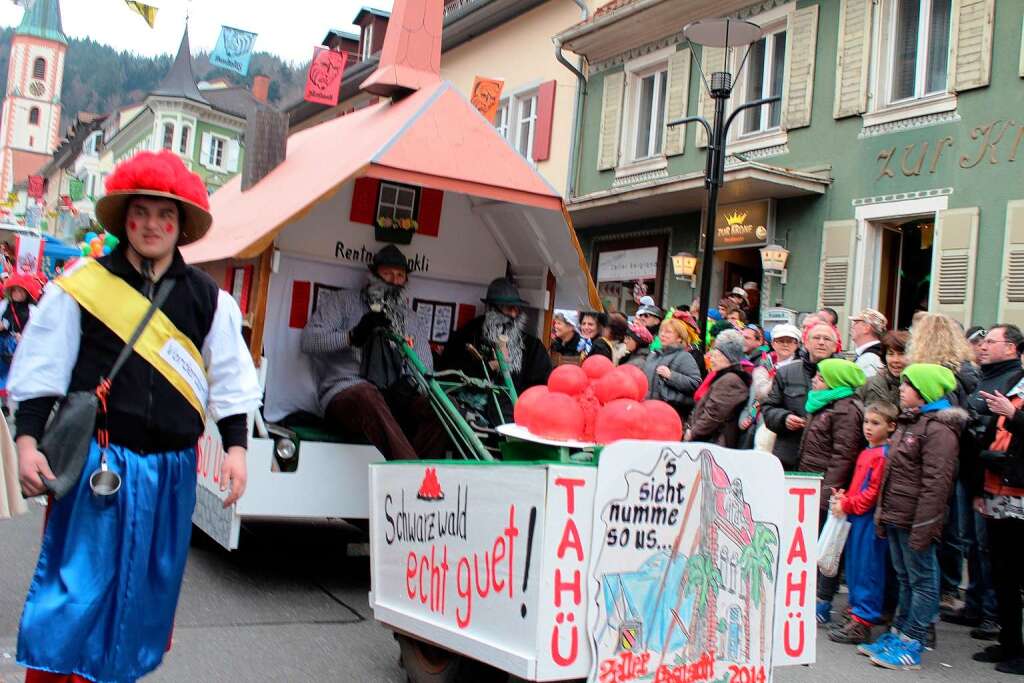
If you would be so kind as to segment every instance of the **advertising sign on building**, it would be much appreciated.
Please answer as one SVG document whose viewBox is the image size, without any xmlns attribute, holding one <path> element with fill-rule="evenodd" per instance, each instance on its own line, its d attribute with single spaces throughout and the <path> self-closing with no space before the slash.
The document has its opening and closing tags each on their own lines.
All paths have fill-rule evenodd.
<svg viewBox="0 0 1024 683">
<path fill-rule="evenodd" d="M 612 282 L 653 279 L 657 277 L 659 252 L 659 247 L 647 247 L 643 248 L 601 252 L 598 259 L 597 282 Z"/>
<path fill-rule="evenodd" d="M 760 201 L 726 205 L 720 205 L 717 211 L 715 224 L 716 228 L 715 245 L 716 250 L 763 246 L 767 244 L 770 228 L 771 204 L 769 199 Z"/>
</svg>

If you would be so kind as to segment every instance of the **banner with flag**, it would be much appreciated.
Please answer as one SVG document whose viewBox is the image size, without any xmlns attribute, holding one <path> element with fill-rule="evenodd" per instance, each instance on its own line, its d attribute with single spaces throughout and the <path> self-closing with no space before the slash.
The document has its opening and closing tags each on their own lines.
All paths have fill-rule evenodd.
<svg viewBox="0 0 1024 683">
<path fill-rule="evenodd" d="M 37 199 L 42 199 L 44 192 L 44 178 L 40 175 L 33 175 L 28 177 L 28 190 L 27 192 L 28 196 Z"/>
<path fill-rule="evenodd" d="M 43 238 L 26 235 L 16 235 L 15 244 L 16 259 L 15 264 L 16 272 L 22 274 L 38 274 L 41 270 L 43 259 L 44 243 Z"/>
<path fill-rule="evenodd" d="M 38 228 L 41 226 L 43 210 L 42 206 L 39 204 L 31 201 L 27 206 L 25 212 L 25 226 L 32 228 Z"/>
<path fill-rule="evenodd" d="M 347 60 L 347 53 L 333 50 L 323 47 L 317 46 L 308 71 L 304 99 L 311 102 L 333 106 L 337 105 L 340 94 L 340 87 Z"/>
<path fill-rule="evenodd" d="M 500 102 L 504 81 L 502 80 L 476 76 L 473 83 L 471 102 L 476 109 L 493 125 Z"/>
<path fill-rule="evenodd" d="M 84 197 L 84 188 L 85 184 L 83 180 L 78 178 L 72 177 L 69 181 L 69 196 L 71 201 L 81 201 Z"/>
<path fill-rule="evenodd" d="M 142 17 L 151 28 L 153 28 L 155 23 L 158 8 L 135 0 L 124 0 L 127 6 Z"/>
<path fill-rule="evenodd" d="M 215 47 L 210 56 L 211 64 L 234 71 L 244 76 L 248 73 L 250 59 L 257 34 L 225 25 L 221 27 L 221 32 Z"/>
</svg>

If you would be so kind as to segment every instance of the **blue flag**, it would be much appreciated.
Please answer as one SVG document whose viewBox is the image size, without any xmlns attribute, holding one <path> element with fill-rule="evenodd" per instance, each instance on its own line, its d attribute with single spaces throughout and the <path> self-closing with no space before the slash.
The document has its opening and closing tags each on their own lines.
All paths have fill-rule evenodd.
<svg viewBox="0 0 1024 683">
<path fill-rule="evenodd" d="M 250 59 L 257 34 L 223 25 L 216 45 L 210 57 L 210 61 L 213 65 L 232 70 L 244 76 L 248 73 Z"/>
</svg>

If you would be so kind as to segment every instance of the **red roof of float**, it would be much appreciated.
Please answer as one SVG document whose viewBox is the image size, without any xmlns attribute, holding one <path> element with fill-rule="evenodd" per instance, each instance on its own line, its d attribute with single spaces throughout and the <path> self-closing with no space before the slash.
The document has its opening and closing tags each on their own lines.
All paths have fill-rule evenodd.
<svg viewBox="0 0 1024 683">
<path fill-rule="evenodd" d="M 183 249 L 187 261 L 194 263 L 256 256 L 268 246 L 280 230 L 303 215 L 312 205 L 336 192 L 347 180 L 364 175 L 559 211 L 563 210 L 561 197 L 494 129 L 450 82 L 437 82 L 396 102 L 384 101 L 290 136 L 285 161 L 246 192 L 240 191 L 241 177 L 237 176 L 211 196 L 210 209 L 215 221 L 207 236 Z"/>
</svg>

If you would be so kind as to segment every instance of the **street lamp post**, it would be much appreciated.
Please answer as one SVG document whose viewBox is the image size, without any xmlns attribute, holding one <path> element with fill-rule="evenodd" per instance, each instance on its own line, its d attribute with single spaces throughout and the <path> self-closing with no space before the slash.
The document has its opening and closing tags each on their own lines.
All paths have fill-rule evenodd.
<svg viewBox="0 0 1024 683">
<path fill-rule="evenodd" d="M 700 62 L 694 55 L 704 86 L 715 105 L 712 124 L 701 116 L 692 116 L 669 122 L 668 127 L 693 123 L 700 123 L 707 131 L 708 141 L 705 174 L 706 200 L 702 240 L 703 244 L 699 294 L 700 310 L 699 320 L 700 332 L 699 346 L 706 351 L 713 263 L 713 255 L 719 189 L 723 186 L 728 130 L 739 113 L 782 100 L 780 96 L 772 96 L 751 101 L 735 107 L 726 119 L 726 104 L 731 95 L 733 87 L 733 75 L 728 71 L 711 72 L 709 82 L 700 66 Z M 694 44 L 710 47 L 725 48 L 727 57 L 730 47 L 748 46 L 762 37 L 761 29 L 753 23 L 734 19 L 714 19 L 691 23 L 684 28 L 684 35 L 688 40 L 691 51 Z M 737 71 L 741 71 L 746 59 L 745 55 Z"/>
</svg>

